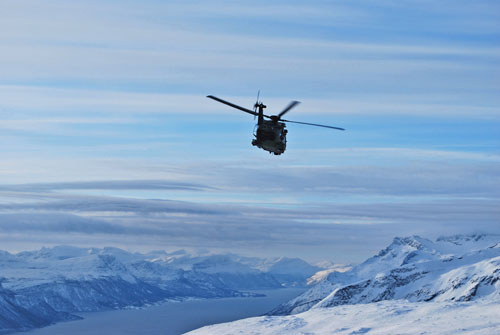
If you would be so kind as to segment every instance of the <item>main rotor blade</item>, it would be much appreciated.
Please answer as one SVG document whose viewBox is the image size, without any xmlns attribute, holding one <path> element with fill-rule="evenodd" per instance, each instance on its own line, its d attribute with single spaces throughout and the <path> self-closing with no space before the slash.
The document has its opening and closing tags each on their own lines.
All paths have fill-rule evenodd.
<svg viewBox="0 0 500 335">
<path fill-rule="evenodd" d="M 315 126 L 327 128 L 333 129 L 340 130 L 344 131 L 345 129 L 343 128 L 330 126 L 318 124 L 302 122 L 286 120 L 283 119 L 280 121 L 287 122 L 301 124 Z"/>
<path fill-rule="evenodd" d="M 281 112 L 278 115 L 279 118 L 285 114 L 290 110 L 300 103 L 299 101 L 294 101 L 290 102 L 288 106 Z"/>
<path fill-rule="evenodd" d="M 258 116 L 258 113 L 243 107 L 237 105 L 232 103 L 216 97 L 211 95 L 208 95 L 207 98 L 210 98 L 214 100 L 232 107 L 247 113 Z"/>
</svg>

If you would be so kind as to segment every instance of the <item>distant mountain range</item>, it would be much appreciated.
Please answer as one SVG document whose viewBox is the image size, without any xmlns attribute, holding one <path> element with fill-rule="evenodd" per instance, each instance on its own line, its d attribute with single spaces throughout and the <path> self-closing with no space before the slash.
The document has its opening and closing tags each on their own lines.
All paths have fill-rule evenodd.
<svg viewBox="0 0 500 335">
<path fill-rule="evenodd" d="M 254 318 L 221 325 L 209 326 L 190 333 L 194 334 L 234 334 L 249 329 L 260 334 L 322 334 L 326 333 L 345 334 L 392 334 L 396 333 L 415 334 L 500 334 L 500 235 L 471 235 L 438 238 L 435 242 L 417 236 L 393 239 L 392 244 L 364 262 L 345 272 L 332 272 L 322 277 L 316 285 L 301 295 L 271 311 L 268 317 Z"/>
<path fill-rule="evenodd" d="M 239 256 L 234 254 L 214 255 L 191 255 L 184 251 L 169 253 L 162 251 L 151 252 L 146 254 L 132 253 L 116 248 L 81 248 L 66 246 L 60 246 L 12 254 L 0 250 L 0 333 L 23 330 L 49 325 L 58 321 L 79 319 L 70 313 L 122 308 L 130 306 L 142 306 L 170 299 L 234 297 L 254 295 L 244 291 L 259 289 L 275 289 L 288 286 L 305 286 L 308 278 L 323 268 L 311 265 L 301 259 L 293 258 L 279 258 L 265 259 Z"/>
</svg>

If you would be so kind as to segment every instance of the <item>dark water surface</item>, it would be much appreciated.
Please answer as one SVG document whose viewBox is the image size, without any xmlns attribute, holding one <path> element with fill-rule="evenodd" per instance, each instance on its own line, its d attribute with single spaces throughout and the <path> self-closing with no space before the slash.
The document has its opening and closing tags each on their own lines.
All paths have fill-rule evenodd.
<svg viewBox="0 0 500 335">
<path fill-rule="evenodd" d="M 110 311 L 86 313 L 77 313 L 83 320 L 59 323 L 55 325 L 27 332 L 15 333 L 30 335 L 81 335 L 95 334 L 118 335 L 161 335 L 177 335 L 210 324 L 226 322 L 248 317 L 257 316 L 267 312 L 281 303 L 285 302 L 304 292 L 304 289 L 289 289 L 258 291 L 253 292 L 266 294 L 266 297 L 250 298 L 232 298 L 196 300 L 181 302 L 168 302 L 158 306 L 153 306 L 141 309 L 116 310 Z"/>
</svg>

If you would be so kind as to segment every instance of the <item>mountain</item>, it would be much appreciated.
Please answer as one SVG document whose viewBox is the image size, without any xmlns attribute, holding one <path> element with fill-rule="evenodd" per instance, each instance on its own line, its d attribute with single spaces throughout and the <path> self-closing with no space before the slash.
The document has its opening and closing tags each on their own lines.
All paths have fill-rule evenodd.
<svg viewBox="0 0 500 335">
<path fill-rule="evenodd" d="M 169 253 L 162 251 L 155 251 L 144 254 L 132 253 L 116 248 L 80 248 L 69 246 L 58 246 L 38 250 L 21 252 L 16 254 L 0 251 L 0 333 L 12 330 L 28 329 L 47 325 L 58 321 L 76 319 L 70 313 L 122 308 L 130 306 L 141 306 L 169 299 L 235 297 L 256 295 L 241 290 L 274 289 L 304 281 L 316 268 L 301 260 L 267 259 L 242 257 L 234 254 L 218 255 L 191 255 L 184 251 Z"/>
<path fill-rule="evenodd" d="M 299 258 L 292 258 L 283 257 L 276 259 L 269 263 L 262 266 L 261 269 L 268 273 L 273 275 L 284 286 L 303 286 L 307 285 L 307 280 L 316 273 L 325 269 L 310 264 Z"/>
<path fill-rule="evenodd" d="M 321 267 L 311 265 L 303 260 L 298 258 L 289 258 L 285 257 L 271 258 L 244 257 L 234 254 L 224 254 L 222 255 L 216 255 L 196 256 L 184 255 L 167 260 L 171 266 L 189 271 L 201 272 L 214 275 L 226 284 L 229 288 L 246 290 L 253 289 L 269 289 L 294 286 L 303 287 L 307 287 L 307 280 L 317 272 L 326 269 Z"/>
<path fill-rule="evenodd" d="M 13 292 L 5 289 L 0 285 L 0 334 L 8 333 L 13 331 L 26 330 L 33 328 L 46 326 L 58 321 L 66 321 L 80 319 L 80 318 L 65 312 L 56 311 L 48 304 L 44 302 L 41 302 L 29 309 L 21 306 L 16 300 L 16 294 Z"/>
<path fill-rule="evenodd" d="M 485 296 L 499 296 L 500 280 L 500 237 L 492 235 L 466 236 L 441 237 L 434 242 L 417 236 L 402 238 L 395 238 L 391 244 L 373 257 L 345 272 L 332 272 L 315 286 L 298 297 L 276 308 L 269 314 L 276 315 L 283 315 L 300 313 L 316 307 L 328 307 L 340 305 L 375 302 L 396 299 L 405 299 L 409 301 L 469 301 Z"/>
<path fill-rule="evenodd" d="M 249 329 L 260 334 L 382 334 L 500 334 L 500 236 L 496 235 L 459 235 L 450 237 L 442 237 L 434 241 L 416 236 L 394 239 L 392 243 L 373 257 L 345 272 L 334 271 L 318 278 L 318 284 L 296 298 L 280 306 L 266 316 L 206 327 L 188 333 L 192 335 L 245 333 Z"/>
<path fill-rule="evenodd" d="M 83 249 L 71 247 L 54 247 L 31 252 L 22 252 L 16 255 L 5 255 L 0 265 L 4 287 L 15 292 L 15 300 L 18 305 L 29 310 L 35 310 L 39 304 L 46 303 L 57 311 L 71 312 L 94 311 L 143 305 L 157 302 L 169 298 L 179 298 L 188 297 L 209 298 L 235 296 L 242 296 L 246 294 L 228 288 L 215 277 L 203 274 L 172 268 L 160 263 L 148 260 L 148 255 L 134 254 L 115 248 L 93 249 Z"/>
</svg>

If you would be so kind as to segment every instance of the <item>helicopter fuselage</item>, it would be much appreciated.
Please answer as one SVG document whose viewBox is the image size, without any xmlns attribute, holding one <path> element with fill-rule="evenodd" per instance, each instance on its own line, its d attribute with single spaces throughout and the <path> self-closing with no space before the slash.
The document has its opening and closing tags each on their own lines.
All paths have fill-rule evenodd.
<svg viewBox="0 0 500 335">
<path fill-rule="evenodd" d="M 256 126 L 254 134 L 255 137 L 251 144 L 276 155 L 279 155 L 285 152 L 286 146 L 286 136 L 287 132 L 285 123 L 281 122 L 269 121 L 265 120 L 261 120 Z"/>
</svg>

